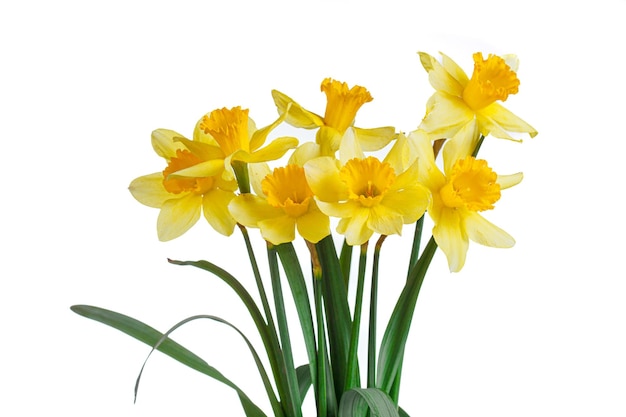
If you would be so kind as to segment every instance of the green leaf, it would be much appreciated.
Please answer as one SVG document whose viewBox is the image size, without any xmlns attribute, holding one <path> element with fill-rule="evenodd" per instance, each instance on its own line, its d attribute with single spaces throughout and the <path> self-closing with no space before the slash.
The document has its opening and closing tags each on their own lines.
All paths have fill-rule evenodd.
<svg viewBox="0 0 626 417">
<path fill-rule="evenodd" d="M 252 402 L 248 396 L 231 381 L 221 374 L 218 370 L 211 366 L 202 359 L 170 338 L 165 338 L 158 347 L 158 350 L 178 361 L 233 388 L 237 392 L 244 410 L 246 417 L 266 417 L 262 410 Z M 119 313 L 97 307 L 84 305 L 76 305 L 71 307 L 71 310 L 80 315 L 105 324 L 117 329 L 151 346 L 157 345 L 162 338 L 163 334 L 151 327 L 135 319 Z"/>
<path fill-rule="evenodd" d="M 340 404 L 338 417 L 364 417 L 368 415 L 368 410 L 371 417 L 399 417 L 398 408 L 387 394 L 381 390 L 376 388 L 354 388 L 345 392 L 341 400 Z"/>
<path fill-rule="evenodd" d="M 309 364 L 305 364 L 300 366 L 296 368 L 296 372 L 300 394 L 301 398 L 304 399 L 308 390 L 312 384 L 310 366 Z"/>
<path fill-rule="evenodd" d="M 419 292 L 432 258 L 437 248 L 434 238 L 430 239 L 416 265 L 411 270 L 405 286 L 398 300 L 388 323 L 380 348 L 377 381 L 377 386 L 387 393 L 391 392 L 397 374 L 400 368 L 409 331 Z"/>
<path fill-rule="evenodd" d="M 328 340 L 330 348 L 331 365 L 337 398 L 341 398 L 345 384 L 346 375 L 352 325 L 347 297 L 347 292 L 342 272 L 333 241 L 330 235 L 316 244 L 322 269 L 322 287 L 325 311 L 328 327 Z"/>
</svg>

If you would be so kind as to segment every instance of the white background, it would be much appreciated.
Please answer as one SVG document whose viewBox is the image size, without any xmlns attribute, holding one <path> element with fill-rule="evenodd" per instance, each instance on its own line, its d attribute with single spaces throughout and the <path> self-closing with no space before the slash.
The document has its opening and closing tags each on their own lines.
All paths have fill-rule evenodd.
<svg viewBox="0 0 626 417">
<path fill-rule="evenodd" d="M 431 88 L 415 52 L 445 52 L 471 73 L 473 52 L 516 53 L 520 59 L 521 91 L 506 102 L 507 107 L 538 129 L 539 136 L 520 145 L 490 138 L 483 149 L 495 169 L 504 173 L 525 172 L 523 184 L 507 191 L 488 218 L 514 235 L 518 244 L 509 251 L 471 246 L 464 271 L 451 275 L 438 252 L 421 292 L 407 351 L 401 404 L 412 416 L 626 416 L 626 275 L 624 271 L 623 159 L 624 127 L 624 25 L 626 2 L 617 0 L 514 2 L 472 0 L 465 2 L 221 2 L 68 2 L 3 2 L 0 6 L 0 91 L 1 175 L 0 238 L 3 244 L 0 267 L 0 414 L 6 416 L 59 415 L 70 416 L 243 415 L 234 391 L 157 353 L 147 365 L 137 403 L 133 406 L 133 384 L 149 348 L 119 332 L 76 315 L 69 310 L 71 304 L 93 304 L 126 313 L 163 330 L 193 314 L 216 314 L 229 320 L 257 339 L 243 307 L 220 280 L 199 270 L 169 265 L 165 258 L 213 260 L 252 285 L 240 235 L 224 239 L 203 222 L 174 242 L 160 243 L 156 237 L 156 210 L 138 204 L 126 189 L 131 179 L 164 168 L 150 146 L 150 131 L 165 127 L 190 136 L 197 118 L 218 107 L 242 105 L 260 127 L 277 117 L 269 91 L 275 87 L 321 114 L 326 100 L 318 85 L 327 76 L 367 87 L 375 98 L 358 113 L 357 127 L 392 125 L 407 132 L 419 125 Z M 195 351 L 237 383 L 263 408 L 270 411 L 248 353 L 237 335 L 212 322 L 195 322 L 175 333 L 174 338 Z M 390 310 L 404 273 L 404 256 L 411 233 L 389 239 L 383 250 L 381 315 Z M 256 232 L 251 231 L 261 259 L 264 248 Z"/>
</svg>

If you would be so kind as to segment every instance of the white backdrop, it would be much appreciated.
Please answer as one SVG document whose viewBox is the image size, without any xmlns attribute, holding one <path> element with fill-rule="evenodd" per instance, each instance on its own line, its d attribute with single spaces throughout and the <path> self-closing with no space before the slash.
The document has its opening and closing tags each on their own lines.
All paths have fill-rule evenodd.
<svg viewBox="0 0 626 417">
<path fill-rule="evenodd" d="M 526 173 L 522 184 L 506 192 L 489 218 L 517 238 L 515 249 L 499 250 L 471 246 L 465 268 L 459 274 L 448 274 L 442 254 L 438 252 L 422 289 L 409 342 L 400 404 L 413 416 L 624 416 L 626 384 L 626 277 L 624 273 L 623 157 L 625 1 L 537 1 L 511 2 L 474 0 L 466 2 L 253 1 L 243 2 L 70 2 L 3 2 L 0 6 L 0 131 L 2 135 L 0 233 L 3 242 L 0 283 L 1 352 L 0 359 L 0 414 L 7 416 L 58 415 L 70 416 L 243 415 L 234 392 L 162 355 L 154 355 L 145 371 L 137 403 L 133 405 L 133 386 L 148 347 L 112 329 L 72 314 L 70 304 L 93 304 L 129 314 L 161 330 L 192 314 L 219 314 L 253 335 L 252 325 L 240 303 L 218 279 L 193 268 L 168 265 L 166 258 L 211 260 L 251 281 L 240 237 L 223 238 L 202 222 L 181 238 L 164 244 L 156 239 L 156 210 L 139 205 L 126 189 L 132 178 L 162 169 L 162 162 L 150 148 L 150 131 L 165 127 L 190 136 L 197 118 L 216 108 L 242 105 L 261 127 L 277 117 L 269 91 L 279 88 L 308 108 L 322 113 L 325 99 L 318 86 L 326 76 L 367 87 L 375 99 L 359 112 L 357 126 L 393 125 L 406 132 L 418 126 L 432 90 L 415 52 L 445 52 L 471 73 L 473 52 L 516 53 L 520 59 L 520 92 L 505 105 L 538 129 L 540 135 L 519 145 L 491 139 L 484 149 L 497 171 Z M 240 385 L 262 408 L 269 409 L 249 355 L 238 336 L 211 322 L 195 322 L 176 332 L 174 338 L 199 354 Z M 389 311 L 400 282 L 394 280 L 401 251 L 409 247 L 410 231 L 402 238 L 389 238 L 384 249 L 382 314 Z M 264 252 L 258 234 L 252 232 L 261 258 Z"/>
</svg>

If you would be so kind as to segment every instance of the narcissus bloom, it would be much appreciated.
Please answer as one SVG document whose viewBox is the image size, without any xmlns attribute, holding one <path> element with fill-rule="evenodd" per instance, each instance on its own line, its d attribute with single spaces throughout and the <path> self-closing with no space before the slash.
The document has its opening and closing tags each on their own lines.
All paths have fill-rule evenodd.
<svg viewBox="0 0 626 417">
<path fill-rule="evenodd" d="M 167 160 L 167 167 L 162 171 L 137 178 L 130 183 L 129 190 L 141 204 L 160 209 L 157 224 L 158 238 L 164 242 L 179 237 L 192 227 L 200 217 L 201 212 L 212 227 L 220 233 L 227 236 L 232 234 L 236 222 L 226 208 L 233 197 L 238 185 L 235 180 L 226 180 L 222 178 L 221 171 L 217 170 L 214 175 L 202 177 L 178 176 L 174 174 L 202 163 L 207 155 L 199 155 L 185 146 L 182 142 L 191 143 L 192 141 L 186 140 L 179 134 L 171 130 L 159 129 L 152 132 L 152 144 L 157 154 Z"/>
<path fill-rule="evenodd" d="M 321 90 L 327 95 L 327 103 L 325 113 L 323 117 L 304 108 L 286 95 L 276 90 L 271 91 L 279 114 L 286 114 L 285 121 L 293 126 L 308 129 L 319 129 L 316 135 L 316 143 L 306 143 L 302 151 L 310 156 L 334 156 L 347 130 L 353 130 L 360 146 L 366 151 L 375 151 L 381 149 L 391 141 L 396 131 L 393 127 L 384 127 L 369 129 L 364 129 L 353 126 L 357 112 L 362 105 L 373 100 L 372 96 L 366 88 L 359 86 L 350 87 L 345 83 L 327 78 L 321 83 Z M 298 160 L 299 156 L 297 154 L 293 157 Z"/>
<path fill-rule="evenodd" d="M 422 131 L 410 132 L 408 140 L 417 152 L 420 162 L 420 181 L 431 190 L 432 202 L 427 211 L 434 222 L 433 235 L 438 245 L 446 255 L 451 272 L 459 272 L 464 265 L 470 239 L 485 246 L 504 248 L 512 247 L 516 243 L 510 235 L 485 219 L 478 213 L 494 208 L 494 204 L 500 199 L 501 190 L 517 184 L 522 180 L 522 173 L 505 176 L 498 175 L 488 166 L 486 161 L 469 156 L 453 161 L 444 161 L 444 173 L 435 164 L 431 141 L 426 133 Z"/>
<path fill-rule="evenodd" d="M 350 153 L 343 148 L 340 153 L 346 160 L 342 163 L 331 157 L 321 157 L 310 160 L 304 166 L 307 179 L 322 211 L 327 215 L 340 218 L 336 232 L 344 235 L 349 245 L 361 245 L 371 238 L 374 232 L 384 235 L 401 234 L 402 225 L 415 222 L 422 216 L 430 201 L 430 192 L 418 182 L 418 166 L 415 158 L 405 170 L 406 160 L 402 157 L 406 154 L 398 149 L 405 146 L 402 135 L 396 142 L 387 157 L 382 161 L 372 156 L 365 157 L 358 153 L 358 147 L 352 146 L 357 154 L 350 158 Z"/>
<path fill-rule="evenodd" d="M 185 139 L 180 139 L 183 144 L 195 152 L 206 156 L 205 161 L 189 168 L 175 173 L 180 176 L 199 177 L 209 177 L 221 172 L 225 180 L 232 180 L 235 176 L 232 162 L 256 163 L 279 159 L 289 150 L 297 147 L 298 139 L 291 137 L 282 137 L 275 139 L 267 146 L 263 147 L 269 133 L 284 120 L 285 114 L 280 115 L 273 123 L 261 129 L 257 129 L 255 123 L 248 115 L 248 110 L 235 107 L 231 109 L 224 108 L 215 110 L 201 118 L 196 125 L 193 142 Z"/>
<path fill-rule="evenodd" d="M 251 175 L 252 181 L 263 178 L 259 185 L 252 184 L 259 195 L 255 195 L 248 193 L 240 194 L 230 202 L 229 209 L 236 220 L 245 226 L 259 228 L 264 239 L 276 245 L 295 240 L 295 229 L 306 240 L 315 243 L 330 234 L 330 225 L 329 218 L 319 210 L 305 176 L 304 169 L 296 165 L 289 165 L 275 169 L 270 173 L 266 165 L 260 164 L 250 168 L 265 171 L 267 175 L 256 172 Z"/>
<path fill-rule="evenodd" d="M 515 140 L 508 132 L 528 133 L 532 138 L 538 133 L 534 128 L 502 106 L 498 101 L 505 101 L 510 94 L 516 94 L 520 83 L 516 74 L 518 63 L 517 58 L 512 55 L 501 57 L 490 54 L 486 60 L 481 53 L 474 53 L 474 70 L 471 78 L 451 59 L 443 54 L 441 64 L 428 53 L 419 52 L 421 63 L 429 75 L 429 81 L 436 91 L 428 101 L 426 114 L 419 128 L 430 134 L 434 139 L 451 137 L 468 123 L 476 120 L 480 133 L 485 136 L 489 134 L 499 138 Z"/>
</svg>

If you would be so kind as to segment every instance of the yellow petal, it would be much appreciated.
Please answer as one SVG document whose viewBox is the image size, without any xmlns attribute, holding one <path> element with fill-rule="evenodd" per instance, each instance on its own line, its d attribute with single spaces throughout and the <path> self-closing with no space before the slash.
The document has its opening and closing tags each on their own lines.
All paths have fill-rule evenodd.
<svg viewBox="0 0 626 417">
<path fill-rule="evenodd" d="M 429 134 L 431 139 L 448 138 L 452 137 L 455 133 L 465 125 L 474 119 L 474 112 L 467 106 L 463 100 L 457 97 L 442 93 L 437 92 L 428 100 L 427 107 L 427 112 L 419 127 Z"/>
<path fill-rule="evenodd" d="M 498 175 L 497 182 L 499 184 L 501 189 L 505 189 L 509 188 L 518 184 L 522 181 L 523 177 L 523 173 L 519 173 L 508 175 Z"/>
<path fill-rule="evenodd" d="M 498 103 L 493 103 L 482 109 L 476 113 L 477 119 L 481 126 L 482 133 L 486 135 L 488 133 L 496 137 L 505 139 L 521 141 L 506 133 L 508 132 L 528 133 L 531 138 L 538 134 L 537 130 L 520 118 Z"/>
<path fill-rule="evenodd" d="M 302 167 L 307 162 L 312 159 L 322 156 L 320 147 L 317 143 L 311 142 L 305 142 L 297 147 L 292 153 L 287 163 L 297 165 Z"/>
<path fill-rule="evenodd" d="M 380 204 L 386 207 L 392 207 L 396 213 L 402 216 L 402 222 L 405 224 L 415 223 L 425 212 L 429 205 L 431 200 L 430 196 L 430 192 L 427 188 L 418 184 L 409 189 L 402 190 L 402 192 L 391 192 L 385 195 Z"/>
<path fill-rule="evenodd" d="M 317 243 L 322 239 L 330 234 L 330 222 L 329 217 L 324 214 L 317 208 L 310 208 L 308 212 L 302 216 L 301 216 L 296 219 L 296 224 L 299 234 L 305 239 L 313 243 Z"/>
<path fill-rule="evenodd" d="M 183 144 L 185 149 L 187 149 L 199 158 L 203 160 L 224 159 L 225 156 L 223 150 L 217 145 L 209 144 L 194 140 L 193 141 L 182 137 L 178 137 L 174 140 Z"/>
<path fill-rule="evenodd" d="M 444 68 L 454 79 L 458 81 L 462 88 L 466 88 L 465 87 L 470 80 L 465 72 L 456 62 L 446 55 L 440 52 L 440 54 L 442 57 L 442 64 Z"/>
<path fill-rule="evenodd" d="M 151 139 L 152 147 L 158 155 L 168 160 L 176 155 L 176 150 L 181 149 L 185 149 L 185 147 L 175 139 L 184 137 L 173 130 L 163 129 L 157 129 L 152 132 Z"/>
<path fill-rule="evenodd" d="M 420 60 L 423 66 L 428 73 L 429 77 L 429 81 L 435 90 L 444 92 L 451 95 L 460 96 L 463 91 L 463 87 L 458 80 L 453 77 L 435 58 L 428 54 L 423 52 L 419 52 Z"/>
<path fill-rule="evenodd" d="M 398 212 L 383 204 L 378 204 L 370 209 L 367 224 L 368 228 L 379 234 L 386 235 L 401 234 L 402 226 L 403 224 L 402 217 Z"/>
<path fill-rule="evenodd" d="M 239 160 L 250 163 L 259 162 L 265 162 L 280 159 L 288 150 L 296 148 L 298 144 L 298 140 L 293 137 L 281 137 L 274 140 L 264 148 L 255 151 L 251 153 L 248 153 L 242 150 L 235 152 L 232 157 L 232 160 Z"/>
<path fill-rule="evenodd" d="M 159 240 L 164 241 L 169 241 L 182 235 L 194 225 L 200 217 L 202 200 L 200 195 L 190 193 L 179 198 L 167 200 L 161 208 L 157 221 L 157 229 Z"/>
<path fill-rule="evenodd" d="M 365 158 L 363 150 L 355 134 L 355 130 L 352 128 L 347 128 L 341 139 L 339 150 L 339 159 L 344 166 L 350 159 L 357 158 L 361 159 Z"/>
<path fill-rule="evenodd" d="M 438 245 L 446 255 L 450 271 L 457 272 L 461 270 L 464 265 L 469 244 L 468 236 L 462 226 L 462 221 L 458 210 L 448 209 L 443 209 L 439 218 L 439 220 L 433 229 L 433 235 Z"/>
<path fill-rule="evenodd" d="M 345 202 L 331 202 L 317 201 L 317 205 L 322 212 L 327 215 L 332 217 L 341 218 L 347 218 L 351 217 L 354 212 L 362 208 L 362 205 L 352 200 Z"/>
<path fill-rule="evenodd" d="M 339 174 L 339 162 L 333 158 L 329 157 L 319 157 L 311 160 L 304 165 L 305 173 L 307 181 L 311 189 L 317 198 L 322 201 L 334 202 L 344 200 L 348 198 L 348 190 L 346 186 L 341 180 Z"/>
<path fill-rule="evenodd" d="M 248 169 L 249 173 L 250 183 L 256 195 L 266 197 L 263 192 L 262 188 L 261 183 L 265 177 L 271 173 L 271 171 L 268 164 L 264 162 L 260 163 L 254 163 L 248 164 Z"/>
<path fill-rule="evenodd" d="M 488 221 L 479 214 L 475 212 L 470 212 L 465 219 L 465 228 L 470 239 L 480 244 L 491 247 L 504 248 L 509 248 L 515 245 L 515 239 L 506 232 Z"/>
<path fill-rule="evenodd" d="M 282 216 L 263 220 L 258 222 L 261 233 L 264 239 L 275 245 L 293 241 L 295 238 L 296 219 L 287 215 Z"/>
<path fill-rule="evenodd" d="M 209 192 L 203 196 L 202 204 L 204 217 L 215 230 L 225 236 L 230 236 L 233 232 L 236 222 L 232 216 L 228 209 L 229 202 L 235 197 L 234 193 L 217 189 Z"/>
<path fill-rule="evenodd" d="M 338 131 L 334 128 L 326 126 L 322 126 L 316 133 L 316 142 L 320 147 L 320 151 L 322 156 L 334 156 L 336 151 L 340 148 L 341 142 L 342 142 L 343 134 Z"/>
<path fill-rule="evenodd" d="M 177 198 L 178 196 L 170 193 L 163 187 L 163 174 L 160 172 L 138 177 L 130 183 L 129 190 L 134 198 L 142 204 L 150 207 L 159 208 L 168 200 L 173 198 Z"/>
<path fill-rule="evenodd" d="M 287 114 L 281 114 L 273 123 L 258 130 L 254 129 L 250 135 L 250 152 L 254 152 L 262 146 L 265 142 L 269 133 L 279 125 L 285 118 Z M 249 125 L 253 123 L 252 119 L 249 119 Z"/>
<path fill-rule="evenodd" d="M 286 95 L 276 90 L 272 90 L 272 96 L 277 107 L 279 114 L 287 113 L 285 119 L 283 120 L 291 125 L 299 128 L 312 129 L 319 127 L 323 125 L 323 118 L 318 115 L 303 108 L 289 97 Z M 291 104 L 288 112 L 287 112 L 288 104 Z"/>
<path fill-rule="evenodd" d="M 224 161 L 221 159 L 217 159 L 215 160 L 211 160 L 199 163 L 188 168 L 183 169 L 173 173 L 168 177 L 196 177 L 194 178 L 210 177 L 218 175 L 224 168 Z"/>
<path fill-rule="evenodd" d="M 337 227 L 337 232 L 344 235 L 348 244 L 352 246 L 364 244 L 373 235 L 373 231 L 367 227 L 367 222 L 369 214 L 369 209 L 361 209 L 355 211 L 353 216 L 349 218 L 345 218 L 341 219 Z"/>
<path fill-rule="evenodd" d="M 270 206 L 264 198 L 250 194 L 240 194 L 230 201 L 228 208 L 231 214 L 237 222 L 247 227 L 259 227 L 258 223 L 263 220 L 283 215 L 283 211 L 281 209 Z"/>
<path fill-rule="evenodd" d="M 478 124 L 475 119 L 464 126 L 449 140 L 445 144 L 443 151 L 444 172 L 447 173 L 451 172 L 451 168 L 459 159 L 463 159 L 473 154 L 480 137 L 480 133 L 478 129 Z"/>
<path fill-rule="evenodd" d="M 359 128 L 355 127 L 354 130 L 359 143 L 364 151 L 371 152 L 379 150 L 386 146 L 394 138 L 395 132 L 395 127 L 383 127 L 367 129 Z"/>
</svg>

